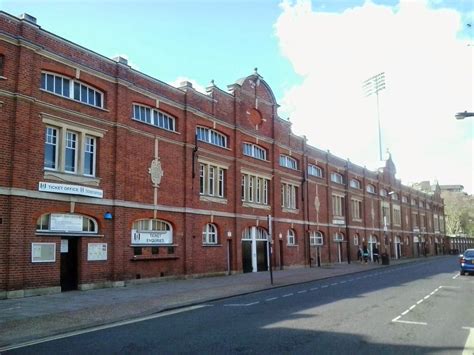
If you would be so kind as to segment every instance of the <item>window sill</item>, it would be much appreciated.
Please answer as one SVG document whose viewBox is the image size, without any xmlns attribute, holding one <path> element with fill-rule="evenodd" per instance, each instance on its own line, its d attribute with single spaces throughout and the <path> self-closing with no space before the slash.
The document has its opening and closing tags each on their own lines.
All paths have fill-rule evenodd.
<svg viewBox="0 0 474 355">
<path fill-rule="evenodd" d="M 288 213 L 297 214 L 299 213 L 299 209 L 295 209 L 287 208 L 282 207 L 282 212 Z"/>
<path fill-rule="evenodd" d="M 358 218 L 353 218 L 353 221 L 356 222 L 363 222 L 363 220 Z"/>
<path fill-rule="evenodd" d="M 55 181 L 68 182 L 76 183 L 93 186 L 99 186 L 101 179 L 96 177 L 91 177 L 80 175 L 73 174 L 69 174 L 61 172 L 45 170 L 44 173 L 44 179 L 47 179 Z"/>
<path fill-rule="evenodd" d="M 222 244 L 202 244 L 202 247 L 207 247 L 205 248 L 209 247 L 213 248 L 214 247 L 222 247 Z"/>
<path fill-rule="evenodd" d="M 298 247 L 298 244 L 287 244 L 287 247 L 291 247 L 290 248 L 294 247 Z"/>
<path fill-rule="evenodd" d="M 245 207 L 261 209 L 267 210 L 271 210 L 271 206 L 269 205 L 258 204 L 249 202 L 242 202 L 242 206 Z"/>
<path fill-rule="evenodd" d="M 218 203 L 223 204 L 227 204 L 228 202 L 226 198 L 216 197 L 205 195 L 200 195 L 200 201 Z"/>
<path fill-rule="evenodd" d="M 129 260 L 134 261 L 144 261 L 163 260 L 172 260 L 179 259 L 179 257 L 174 255 L 167 256 L 153 255 L 145 255 L 147 256 L 140 255 L 136 255 L 131 259 Z"/>
</svg>

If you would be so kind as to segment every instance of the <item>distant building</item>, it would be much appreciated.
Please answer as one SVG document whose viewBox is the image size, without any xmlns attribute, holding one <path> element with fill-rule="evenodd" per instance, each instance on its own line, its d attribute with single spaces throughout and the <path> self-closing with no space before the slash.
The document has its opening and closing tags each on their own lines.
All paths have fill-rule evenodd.
<svg viewBox="0 0 474 355">
<path fill-rule="evenodd" d="M 376 247 L 396 258 L 443 253 L 445 232 L 444 207 L 439 190 L 425 192 L 401 184 L 390 156 L 381 170 L 371 171 L 307 144 L 306 139 L 292 133 L 290 122 L 277 116 L 278 105 L 270 87 L 256 71 L 230 85 L 225 91 L 212 84 L 203 95 L 187 82 L 176 88 L 131 68 L 124 58 L 109 59 L 42 29 L 31 16 L 16 17 L 0 12 L 0 194 L 0 298 L 26 296 L 76 289 L 122 286 L 126 283 L 150 281 L 168 277 L 262 271 L 270 267 L 267 244 L 272 230 L 272 265 L 278 268 L 356 261 L 358 246 Z"/>
</svg>

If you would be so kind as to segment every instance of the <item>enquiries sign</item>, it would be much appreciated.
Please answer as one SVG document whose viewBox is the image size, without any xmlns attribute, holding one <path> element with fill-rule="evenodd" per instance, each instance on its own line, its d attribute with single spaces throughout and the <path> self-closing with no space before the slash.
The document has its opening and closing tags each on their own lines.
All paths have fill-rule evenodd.
<svg viewBox="0 0 474 355">
<path fill-rule="evenodd" d="M 172 231 L 141 231 L 132 229 L 131 234 L 131 245 L 168 245 L 173 243 Z"/>
</svg>

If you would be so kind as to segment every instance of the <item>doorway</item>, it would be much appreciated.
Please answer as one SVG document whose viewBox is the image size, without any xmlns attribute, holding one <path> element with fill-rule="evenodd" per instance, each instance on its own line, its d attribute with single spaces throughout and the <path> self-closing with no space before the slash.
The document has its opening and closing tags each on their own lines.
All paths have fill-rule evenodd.
<svg viewBox="0 0 474 355">
<path fill-rule="evenodd" d="M 64 238 L 61 239 L 60 258 L 60 284 L 62 292 L 66 291 L 77 290 L 78 286 L 78 267 L 77 238 Z"/>
<path fill-rule="evenodd" d="M 244 230 L 242 234 L 242 260 L 243 272 L 250 272 L 267 271 L 269 266 L 268 265 L 269 261 L 267 253 L 267 246 L 268 234 L 264 228 L 253 226 Z"/>
</svg>

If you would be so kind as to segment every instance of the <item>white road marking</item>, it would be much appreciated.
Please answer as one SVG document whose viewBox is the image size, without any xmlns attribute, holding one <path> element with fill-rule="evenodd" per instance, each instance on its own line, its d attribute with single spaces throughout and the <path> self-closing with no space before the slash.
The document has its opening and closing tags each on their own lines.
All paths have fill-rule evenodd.
<svg viewBox="0 0 474 355">
<path fill-rule="evenodd" d="M 427 325 L 427 323 L 423 322 L 406 321 L 402 320 L 397 320 L 395 321 L 394 322 L 409 324 L 420 325 Z"/>
<path fill-rule="evenodd" d="M 408 310 L 410 311 L 413 310 L 416 306 L 417 305 L 413 305 L 410 307 L 409 308 Z"/>
<path fill-rule="evenodd" d="M 397 316 L 396 318 L 392 319 L 392 322 L 394 322 L 398 321 L 399 318 L 400 320 L 401 316 Z"/>
<path fill-rule="evenodd" d="M 340 281 L 341 284 L 346 283 L 346 281 Z"/>
<path fill-rule="evenodd" d="M 265 300 L 265 301 L 269 302 L 277 299 L 279 297 L 271 297 L 273 298 L 269 298 Z"/>
<path fill-rule="evenodd" d="M 305 293 L 308 291 L 306 290 L 302 290 L 297 292 L 299 294 Z"/>
<path fill-rule="evenodd" d="M 423 302 L 424 300 L 425 299 L 420 299 L 422 300 L 417 301 L 417 305 Z"/>
<path fill-rule="evenodd" d="M 290 294 L 286 294 L 281 297 L 287 297 L 295 295 L 292 293 L 288 293 Z"/>
<path fill-rule="evenodd" d="M 314 291 L 320 289 L 317 287 L 313 288 L 310 288 L 310 291 Z"/>
<path fill-rule="evenodd" d="M 329 285 L 325 285 L 321 286 L 321 288 L 327 288 L 328 286 Z"/>
<path fill-rule="evenodd" d="M 451 278 L 454 279 L 455 279 L 461 275 L 458 273 L 456 275 Z"/>
<path fill-rule="evenodd" d="M 90 328 L 66 333 L 21 343 L 7 346 L 7 347 L 0 348 L 0 353 L 7 351 L 13 350 L 52 341 L 66 338 L 74 336 L 98 331 L 141 322 L 149 320 L 194 310 L 205 307 L 208 307 L 208 305 L 197 305 L 188 307 L 164 312 L 147 316 L 125 321 L 122 321 L 114 323 Z"/>
<path fill-rule="evenodd" d="M 402 316 L 406 315 L 409 311 L 410 310 L 405 310 L 407 311 L 402 312 L 401 316 Z"/>
<path fill-rule="evenodd" d="M 425 300 L 429 298 L 431 296 L 429 295 L 428 295 L 424 297 Z"/>
<path fill-rule="evenodd" d="M 338 285 L 337 281 L 336 283 L 332 283 L 331 286 L 333 286 Z"/>
<path fill-rule="evenodd" d="M 257 304 L 261 303 L 259 302 L 261 301 L 257 301 L 255 302 L 254 302 L 246 304 L 246 306 L 251 306 Z"/>
<path fill-rule="evenodd" d="M 470 327 L 461 327 L 464 329 L 469 330 L 469 334 L 465 344 L 464 347 L 464 351 L 463 349 L 462 355 L 470 355 L 474 354 L 474 328 Z M 0 350 L 1 352 L 1 348 Z"/>
</svg>

